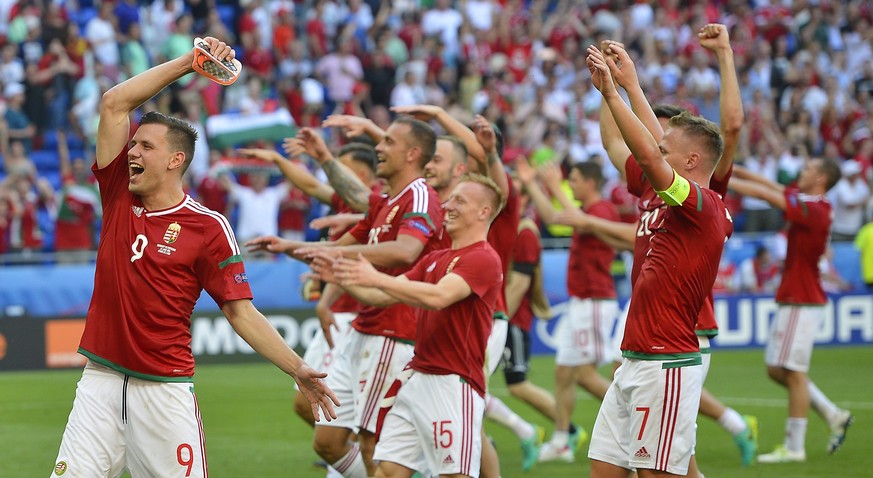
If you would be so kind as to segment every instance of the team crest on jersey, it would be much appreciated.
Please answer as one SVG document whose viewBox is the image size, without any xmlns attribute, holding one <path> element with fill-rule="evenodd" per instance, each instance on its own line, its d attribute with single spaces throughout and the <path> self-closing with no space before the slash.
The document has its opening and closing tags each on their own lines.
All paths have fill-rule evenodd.
<svg viewBox="0 0 873 478">
<path fill-rule="evenodd" d="M 451 273 L 454 267 L 460 258 L 460 256 L 457 256 L 450 262 L 446 270 L 446 274 L 447 274 Z"/>
<path fill-rule="evenodd" d="M 399 205 L 395 205 L 386 217 L 385 221 L 386 225 L 387 223 L 391 223 L 393 219 L 399 210 Z"/>
<path fill-rule="evenodd" d="M 61 476 L 65 474 L 68 468 L 67 462 L 63 461 L 59 461 L 56 465 L 54 469 L 54 474 L 57 476 Z"/>
<path fill-rule="evenodd" d="M 136 206 L 132 206 L 132 210 L 134 214 L 138 217 L 142 217 L 141 216 L 144 211 L 144 207 Z"/>
<path fill-rule="evenodd" d="M 233 277 L 236 284 L 248 283 L 247 274 L 245 273 L 235 273 Z"/>
<path fill-rule="evenodd" d="M 174 222 L 174 223 L 170 224 L 163 237 L 163 241 L 167 244 L 171 244 L 175 242 L 178 238 L 181 231 L 181 227 L 178 223 Z"/>
</svg>

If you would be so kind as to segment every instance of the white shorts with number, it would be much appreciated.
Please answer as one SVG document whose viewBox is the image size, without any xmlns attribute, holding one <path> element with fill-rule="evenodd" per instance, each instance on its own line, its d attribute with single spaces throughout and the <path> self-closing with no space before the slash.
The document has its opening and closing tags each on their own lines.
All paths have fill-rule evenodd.
<svg viewBox="0 0 873 478">
<path fill-rule="evenodd" d="M 607 300 L 581 299 L 571 296 L 567 312 L 562 316 L 555 332 L 557 339 L 556 364 L 562 366 L 598 365 L 612 360 L 612 350 L 610 336 L 613 323 L 618 312 L 617 300 Z"/>
<path fill-rule="evenodd" d="M 383 336 L 363 334 L 351 327 L 341 349 L 335 349 L 335 357 L 326 379 L 326 385 L 332 389 L 343 406 L 336 408 L 337 418 L 329 422 L 324 419 L 323 412 L 319 410 L 321 421 L 316 425 L 345 428 L 358 432 L 362 430 L 375 432 L 380 403 L 388 389 L 412 357 L 414 346 Z"/>
<path fill-rule="evenodd" d="M 392 462 L 423 473 L 428 472 L 432 475 L 461 474 L 474 477 L 479 475 L 481 456 L 481 436 L 484 400 L 474 389 L 457 375 L 433 375 L 414 372 L 409 381 L 400 388 L 396 401 L 386 417 L 374 455 L 374 460 Z"/>
<path fill-rule="evenodd" d="M 134 476 L 177 477 L 207 477 L 203 432 L 198 405 L 190 382 L 177 383 L 149 381 L 129 376 L 88 360 L 78 384 L 72 410 L 65 429 L 52 476 L 93 478 L 98 477 L 118 477 L 125 468 Z"/>
<path fill-rule="evenodd" d="M 333 361 L 335 354 L 334 350 L 341 350 L 343 342 L 347 334 L 350 327 L 349 325 L 356 315 L 355 313 L 335 313 L 334 317 L 337 327 L 331 331 L 332 338 L 334 343 L 334 349 L 330 348 L 322 330 L 318 330 L 304 353 L 303 359 L 309 366 L 318 371 L 326 371 L 330 366 Z"/>
<path fill-rule="evenodd" d="M 825 316 L 824 306 L 809 306 L 787 305 L 781 304 L 771 325 L 769 338 L 765 355 L 766 366 L 780 367 L 797 372 L 808 372 L 814 343 L 815 336 Z"/>
<path fill-rule="evenodd" d="M 588 456 L 592 459 L 609 463 L 628 469 L 653 469 L 684 476 L 687 472 L 695 439 L 695 424 L 702 386 L 702 367 L 698 365 L 676 366 L 688 362 L 687 359 L 676 361 L 640 360 L 625 358 L 604 398 L 593 429 Z"/>
<path fill-rule="evenodd" d="M 506 347 L 506 341 L 508 332 L 509 324 L 508 320 L 493 318 L 492 328 L 486 346 L 486 353 L 485 362 L 487 367 L 485 371 L 486 377 L 490 377 L 497 369 L 504 355 L 504 351 Z"/>
<path fill-rule="evenodd" d="M 612 339 L 612 358 L 614 362 L 621 362 L 622 359 L 621 346 L 623 339 L 630 306 L 630 300 L 628 300 L 617 317 L 615 329 Z"/>
</svg>

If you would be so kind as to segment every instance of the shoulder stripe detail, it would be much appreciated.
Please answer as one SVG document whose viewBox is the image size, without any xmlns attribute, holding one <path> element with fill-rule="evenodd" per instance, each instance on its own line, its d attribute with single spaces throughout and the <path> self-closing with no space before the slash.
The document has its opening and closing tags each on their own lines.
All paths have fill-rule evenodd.
<svg viewBox="0 0 873 478">
<path fill-rule="evenodd" d="M 203 206 L 193 200 L 186 204 L 186 208 L 197 213 L 211 217 L 217 221 L 221 227 L 228 242 L 232 255 L 238 255 L 241 253 L 230 224 L 224 216 Z"/>
<path fill-rule="evenodd" d="M 390 205 L 397 201 L 401 197 L 408 191 L 416 186 L 425 185 L 425 181 L 424 178 L 417 178 L 404 187 L 401 191 L 392 197 L 388 200 L 388 204 Z"/>
<path fill-rule="evenodd" d="M 413 183 L 412 191 L 413 197 L 413 208 L 411 212 L 425 214 L 428 212 L 429 200 L 429 194 L 426 183 L 420 182 Z"/>
<path fill-rule="evenodd" d="M 146 216 L 149 217 L 161 216 L 171 214 L 178 211 L 184 207 L 186 207 L 189 202 L 193 202 L 193 200 L 190 196 L 186 195 L 185 199 L 177 206 L 171 209 L 166 210 L 162 211 L 152 212 L 146 213 Z"/>
</svg>

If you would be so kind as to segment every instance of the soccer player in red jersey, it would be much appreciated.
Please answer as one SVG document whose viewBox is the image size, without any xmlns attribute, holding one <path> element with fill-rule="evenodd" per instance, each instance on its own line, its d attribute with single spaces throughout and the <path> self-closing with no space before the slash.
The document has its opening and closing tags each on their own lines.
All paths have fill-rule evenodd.
<svg viewBox="0 0 873 478">
<path fill-rule="evenodd" d="M 578 382 L 595 398 L 602 400 L 610 383 L 597 372 L 598 366 L 611 361 L 610 330 L 618 312 L 617 297 L 611 271 L 616 250 L 595 235 L 583 230 L 575 229 L 572 237 L 567 268 L 567 292 L 569 297 L 569 307 L 556 330 L 557 342 L 555 380 L 555 397 L 557 402 L 555 427 L 551 440 L 541 448 L 540 461 L 575 461 L 576 444 L 570 442 L 570 421 L 575 403 L 575 387 Z M 592 161 L 573 164 L 569 176 L 569 183 L 575 199 L 581 202 L 586 215 L 613 221 L 620 221 L 616 206 L 601 197 L 603 178 L 601 167 Z M 523 160 L 517 163 L 519 177 L 530 194 L 542 221 L 552 225 L 558 212 L 536 183 L 536 172 Z M 561 188 L 562 174 L 556 165 L 542 166 L 540 172 L 553 196 L 560 200 L 563 210 L 579 210 Z"/>
<path fill-rule="evenodd" d="M 810 405 L 829 425 L 831 434 L 827 449 L 832 454 L 842 445 L 847 429 L 853 422 L 853 414 L 834 405 L 807 376 L 810 364 L 815 335 L 824 319 L 827 299 L 821 285 L 818 263 L 827 246 L 832 218 L 832 208 L 825 195 L 840 179 L 840 169 L 835 161 L 828 159 L 811 159 L 801 171 L 795 187 L 785 187 L 738 167 L 729 187 L 739 193 L 765 200 L 774 207 L 782 210 L 788 223 L 788 246 L 781 283 L 774 298 L 779 305 L 775 319 L 771 325 L 765 360 L 769 377 L 788 390 L 788 413 L 784 443 L 768 454 L 759 455 L 758 461 L 764 463 L 799 462 L 805 461 L 805 438 Z"/>
<path fill-rule="evenodd" d="M 287 159 L 275 150 L 265 149 L 239 149 L 240 154 L 274 163 L 290 183 L 305 194 L 331 206 L 336 213 L 341 214 L 366 211 L 369 206 L 369 195 L 381 188 L 375 176 L 375 152 L 372 146 L 361 143 L 350 143 L 339 150 L 335 159 L 320 136 L 309 128 L 302 128 L 297 138 L 285 138 L 284 147 L 294 157 L 304 151 L 321 165 L 327 176 L 330 184 L 323 183 L 302 165 Z M 306 349 L 303 360 L 326 370 L 332 360 L 336 340 L 344 336 L 349 324 L 361 307 L 359 303 L 333 285 L 326 285 L 316 305 L 316 312 L 322 323 L 322 333 L 317 333 Z M 315 419 L 303 394 L 296 394 L 295 399 L 295 412 L 308 423 L 314 426 Z M 330 239 L 335 240 L 342 236 L 350 226 L 330 233 Z"/>
<path fill-rule="evenodd" d="M 588 50 L 588 64 L 595 87 L 600 90 L 642 174 L 627 174 L 629 189 L 636 184 L 652 191 L 665 202 L 642 222 L 649 237 L 648 252 L 642 264 L 633 290 L 622 350 L 625 358 L 605 396 L 593 431 L 589 456 L 592 460 L 592 477 L 626 477 L 630 468 L 636 468 L 642 478 L 667 474 L 684 476 L 688 471 L 695 434 L 695 422 L 703 377 L 699 347 L 694 329 L 699 312 L 714 281 L 725 240 L 732 233 L 732 224 L 720 196 L 706 187 L 722 153 L 723 143 L 717 127 L 709 121 L 686 114 L 671 118 L 665 133 L 653 136 L 649 128 L 660 131 L 656 117 L 648 106 L 635 110 L 639 118 L 626 106 L 618 92 L 610 71 L 615 68 L 615 59 L 604 55 L 592 45 Z"/>
<path fill-rule="evenodd" d="M 400 275 L 411 269 L 421 256 L 435 249 L 437 232 L 442 228 L 443 216 L 437 195 L 422 177 L 424 165 L 433 157 L 437 136 L 428 124 L 404 115 L 393 122 L 376 148 L 378 161 L 376 171 L 378 177 L 385 179 L 391 194 L 372 194 L 365 218 L 336 241 L 305 243 L 285 240 L 275 237 L 261 237 L 247 243 L 251 248 L 286 254 L 299 259 L 305 259 L 323 249 L 355 258 L 359 253 L 389 275 Z M 375 471 L 372 455 L 375 444 L 374 435 L 379 404 L 393 381 L 412 356 L 416 333 L 416 316 L 412 308 L 404 304 L 395 304 L 388 308 L 366 307 L 359 311 L 346 337 L 344 347 L 335 357 L 330 369 L 328 383 L 344 403 L 355 405 L 338 409 L 338 418 L 327 426 L 321 423 L 316 426 L 313 446 L 316 452 L 335 469 L 346 476 L 372 476 Z M 349 443 L 351 432 L 358 432 L 359 445 Z"/>
<path fill-rule="evenodd" d="M 486 240 L 488 229 L 502 203 L 502 194 L 494 182 L 482 176 L 470 175 L 461 180 L 445 205 L 446 217 L 445 226 L 452 239 L 452 248 L 435 251 L 423 257 L 411 271 L 396 277 L 377 272 L 366 260 L 343 259 L 333 264 L 327 263 L 316 269 L 337 280 L 361 301 L 382 306 L 403 302 L 418 308 L 418 338 L 413 359 L 381 427 L 381 434 L 375 456 L 380 462 L 376 477 L 411 477 L 416 469 L 423 474 L 446 476 L 479 476 L 482 422 L 486 381 L 484 368 L 486 343 L 493 321 L 492 316 L 502 282 L 500 258 Z"/>
<path fill-rule="evenodd" d="M 61 444 L 55 468 L 55 475 L 96 477 L 120 475 L 127 468 L 134 476 L 203 477 L 207 475 L 203 430 L 193 388 L 194 361 L 191 349 L 190 316 L 203 288 L 217 303 L 237 333 L 257 351 L 293 377 L 314 408 L 320 408 L 325 417 L 335 417 L 331 402 L 339 403 L 320 379 L 326 375 L 312 370 L 289 347 L 261 313 L 255 310 L 240 252 L 226 218 L 198 204 L 183 192 L 182 177 L 192 158 L 197 132 L 186 122 L 154 112 L 146 113 L 129 144 L 130 113 L 169 84 L 192 72 L 193 52 L 145 71 L 107 91 L 102 97 L 94 173 L 100 185 L 104 216 L 96 266 L 94 291 L 79 351 L 88 358 Z M 233 50 L 215 38 L 205 40 L 218 59 L 233 58 Z"/>
</svg>

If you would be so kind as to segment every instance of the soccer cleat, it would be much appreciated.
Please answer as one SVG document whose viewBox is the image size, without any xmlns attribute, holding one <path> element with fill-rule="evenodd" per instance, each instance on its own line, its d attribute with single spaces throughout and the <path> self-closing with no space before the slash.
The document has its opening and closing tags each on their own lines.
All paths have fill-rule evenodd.
<svg viewBox="0 0 873 478">
<path fill-rule="evenodd" d="M 208 44 L 200 38 L 194 38 L 194 59 L 191 67 L 197 72 L 205 76 L 211 80 L 221 85 L 226 86 L 233 84 L 239 77 L 242 70 L 242 66 L 240 62 L 235 59 L 220 61 L 210 52 Z"/>
<path fill-rule="evenodd" d="M 783 445 L 778 445 L 773 452 L 766 454 L 758 455 L 758 463 L 778 463 L 801 462 L 805 462 L 806 456 L 804 451 L 799 452 L 790 450 Z"/>
<path fill-rule="evenodd" d="M 585 429 L 580 426 L 577 426 L 575 432 L 569 435 L 568 441 L 568 445 L 570 449 L 574 451 L 578 450 L 587 442 L 589 438 L 589 434 Z"/>
<path fill-rule="evenodd" d="M 747 466 L 751 465 L 754 461 L 758 448 L 757 442 L 758 434 L 758 422 L 755 416 L 745 415 L 743 418 L 746 424 L 746 429 L 733 436 L 734 442 L 740 450 L 742 465 Z"/>
<path fill-rule="evenodd" d="M 538 434 L 536 434 L 532 437 L 521 441 L 521 446 L 523 454 L 522 457 L 522 467 L 523 471 L 529 471 L 538 460 L 540 449 L 540 442 Z"/>
<path fill-rule="evenodd" d="M 854 416 L 847 410 L 840 410 L 838 419 L 836 425 L 831 425 L 831 433 L 829 443 L 827 449 L 828 453 L 833 454 L 843 445 L 848 428 L 854 423 Z"/>
<path fill-rule="evenodd" d="M 556 445 L 551 442 L 547 442 L 540 448 L 538 462 L 561 461 L 568 463 L 572 463 L 575 461 L 574 450 L 567 445 Z"/>
</svg>

